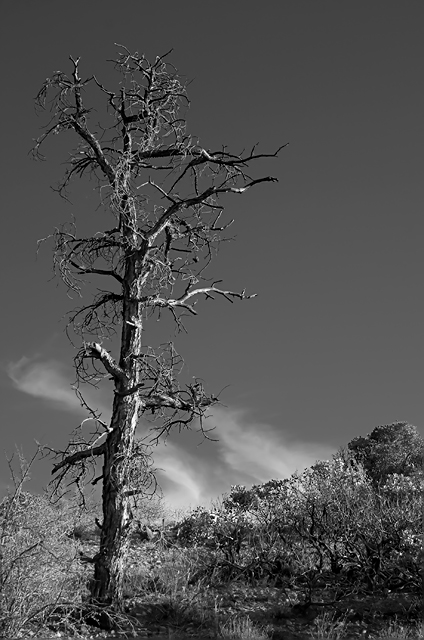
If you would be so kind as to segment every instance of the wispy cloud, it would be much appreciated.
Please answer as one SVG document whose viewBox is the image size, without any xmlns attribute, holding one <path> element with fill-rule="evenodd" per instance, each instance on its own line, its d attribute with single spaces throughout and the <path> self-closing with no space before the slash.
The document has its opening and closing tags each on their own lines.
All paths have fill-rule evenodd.
<svg viewBox="0 0 424 640">
<path fill-rule="evenodd" d="M 30 359 L 24 356 L 18 361 L 14 363 L 10 363 L 7 368 L 8 374 L 17 389 L 32 396 L 39 397 L 52 403 L 58 408 L 81 413 L 82 409 L 79 401 L 64 374 L 62 367 L 58 362 L 53 360 L 43 361 L 38 361 L 35 359 Z"/>
<path fill-rule="evenodd" d="M 332 446 L 295 440 L 291 436 L 289 426 L 277 426 L 252 420 L 244 410 L 232 410 L 216 407 L 209 421 L 210 426 L 217 426 L 211 436 L 219 440 L 197 448 L 200 436 L 195 432 L 184 435 L 174 434 L 165 443 L 161 443 L 153 449 L 154 466 L 159 468 L 158 478 L 163 490 L 167 504 L 173 509 L 182 509 L 202 504 L 207 506 L 222 493 L 228 492 L 232 484 L 258 484 L 273 479 L 286 477 L 309 466 L 319 459 L 328 459 L 333 451 Z M 51 403 L 53 407 L 84 415 L 84 411 L 70 385 L 69 379 L 60 363 L 54 360 L 41 361 L 24 357 L 19 361 L 8 366 L 8 373 L 16 388 L 23 392 Z M 108 409 L 102 414 L 107 420 Z M 140 434 L 145 429 L 140 425 Z"/>
<path fill-rule="evenodd" d="M 272 478 L 287 477 L 297 470 L 301 470 L 309 466 L 319 459 L 326 459 L 332 452 L 332 447 L 312 442 L 297 441 L 290 437 L 290 429 L 283 426 L 279 428 L 260 422 L 252 422 L 242 410 L 226 410 L 219 408 L 214 411 L 214 418 L 217 425 L 217 434 L 221 451 L 221 456 L 230 469 L 252 477 L 253 482 L 263 482 Z"/>
<path fill-rule="evenodd" d="M 7 367 L 7 373 L 17 390 L 41 399 L 50 404 L 55 408 L 75 413 L 80 416 L 86 416 L 87 412 L 82 406 L 71 385 L 72 373 L 66 371 L 62 364 L 55 359 L 43 360 L 36 358 L 29 358 L 24 356 L 19 361 L 10 363 Z M 109 409 L 101 404 L 101 399 L 90 387 L 84 390 L 84 397 L 90 406 L 101 411 L 103 419 L 107 420 L 109 413 Z"/>
<path fill-rule="evenodd" d="M 207 506 L 222 493 L 229 492 L 231 485 L 242 484 L 248 486 L 265 482 L 271 479 L 284 478 L 313 464 L 320 459 L 328 459 L 334 451 L 334 447 L 311 442 L 296 441 L 290 438 L 288 430 L 249 420 L 247 414 L 241 410 L 231 410 L 220 408 L 215 408 L 209 424 L 217 426 L 212 436 L 219 442 L 205 444 L 201 455 L 198 448 L 194 452 L 182 449 L 179 444 L 179 436 L 175 435 L 171 443 L 161 444 L 153 451 L 155 465 L 164 469 L 159 475 L 167 501 L 175 507 L 196 506 L 200 504 Z"/>
<path fill-rule="evenodd" d="M 184 509 L 190 506 L 194 507 L 200 504 L 205 503 L 207 496 L 204 495 L 204 479 L 192 456 L 177 446 L 169 442 L 166 445 L 162 443 L 153 450 L 154 466 L 160 469 L 157 475 L 167 503 L 172 509 Z"/>
</svg>

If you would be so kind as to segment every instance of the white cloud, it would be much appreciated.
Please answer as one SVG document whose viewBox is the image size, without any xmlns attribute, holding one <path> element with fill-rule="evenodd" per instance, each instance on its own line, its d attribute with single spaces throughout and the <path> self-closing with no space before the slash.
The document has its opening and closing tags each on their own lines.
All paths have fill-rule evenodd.
<svg viewBox="0 0 424 640">
<path fill-rule="evenodd" d="M 294 441 L 289 438 L 286 431 L 263 423 L 253 423 L 247 419 L 246 413 L 240 410 L 229 410 L 216 407 L 209 422 L 209 426 L 216 425 L 216 430 L 211 434 L 220 441 L 205 445 L 207 453 L 200 458 L 197 451 L 193 452 L 180 448 L 177 434 L 166 446 L 162 443 L 153 449 L 153 455 L 155 466 L 163 468 L 163 472 L 159 474 L 167 502 L 177 509 L 201 504 L 209 507 L 211 500 L 216 500 L 223 492 L 229 492 L 232 484 L 258 484 L 274 479 L 288 477 L 297 470 L 301 471 L 310 466 L 320 459 L 328 459 L 334 451 L 333 447 L 309 442 Z"/>
<path fill-rule="evenodd" d="M 79 401 L 62 371 L 61 365 L 57 361 L 51 360 L 42 362 L 38 362 L 30 359 L 24 356 L 18 362 L 8 364 L 7 371 L 9 376 L 17 389 L 27 394 L 53 402 L 57 407 L 72 411 L 81 413 L 82 409 Z"/>
<path fill-rule="evenodd" d="M 71 386 L 71 375 L 66 375 L 63 365 L 54 359 L 41 361 L 36 358 L 31 359 L 24 356 L 17 363 L 10 363 L 7 367 L 7 373 L 17 389 L 32 396 L 40 398 L 49 403 L 55 408 L 73 412 L 81 416 L 87 417 L 87 412 L 81 405 L 80 401 Z M 87 388 L 82 391 L 85 399 L 92 408 L 100 411 L 103 419 L 107 421 L 110 411 L 107 407 L 102 406 L 96 391 L 91 388 Z"/>
<path fill-rule="evenodd" d="M 164 493 L 166 501 L 172 508 L 179 509 L 183 509 L 190 505 L 195 506 L 203 502 L 202 479 L 189 455 L 173 444 L 168 442 L 166 445 L 160 444 L 153 450 L 154 466 L 163 469 L 163 473 L 159 472 L 161 482 L 164 486 Z"/>
<path fill-rule="evenodd" d="M 164 470 L 158 472 L 158 478 L 163 488 L 166 501 L 172 508 L 181 509 L 202 504 L 208 507 L 212 499 L 216 499 L 224 492 L 228 492 L 232 484 L 258 484 L 273 479 L 284 478 L 311 465 L 317 460 L 330 458 L 334 448 L 316 443 L 296 441 L 291 438 L 289 429 L 249 420 L 249 416 L 243 410 L 232 410 L 216 407 L 206 427 L 217 425 L 211 437 L 218 438 L 218 442 L 208 443 L 200 450 L 183 444 L 198 442 L 198 433 L 192 433 L 193 440 L 186 440 L 176 434 L 153 449 L 154 466 Z M 8 373 L 16 388 L 25 393 L 52 403 L 54 407 L 86 416 L 60 363 L 54 360 L 40 361 L 24 357 L 17 362 L 9 364 Z M 100 404 L 92 391 L 87 389 L 87 402 L 96 409 Z M 103 409 L 104 420 L 109 416 L 109 409 Z"/>
<path fill-rule="evenodd" d="M 264 482 L 272 478 L 288 477 L 297 470 L 301 470 L 311 465 L 318 459 L 327 459 L 333 450 L 330 446 L 325 446 L 315 443 L 295 441 L 287 437 L 288 431 L 263 423 L 253 423 L 247 420 L 244 412 L 240 410 L 224 410 L 218 407 L 214 412 L 214 418 L 217 423 L 216 433 L 218 438 L 222 458 L 231 469 L 252 477 L 252 481 L 256 483 Z"/>
</svg>

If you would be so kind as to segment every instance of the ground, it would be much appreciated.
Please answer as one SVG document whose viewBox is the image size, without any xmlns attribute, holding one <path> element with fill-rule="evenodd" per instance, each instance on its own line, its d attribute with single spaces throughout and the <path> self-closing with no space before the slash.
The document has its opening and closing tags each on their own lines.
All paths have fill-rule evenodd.
<svg viewBox="0 0 424 640">
<path fill-rule="evenodd" d="M 163 635 L 167 637 L 170 630 L 176 637 L 181 634 L 198 638 L 214 637 L 217 626 L 236 617 L 247 617 L 260 627 L 267 627 L 269 635 L 275 640 L 302 640 L 313 637 L 319 630 L 322 638 L 326 638 L 325 628 L 332 629 L 341 624 L 344 638 L 377 637 L 382 628 L 395 621 L 406 626 L 419 617 L 422 604 L 417 594 L 403 592 L 369 595 L 351 595 L 334 603 L 334 596 L 327 589 L 315 590 L 312 595 L 312 604 L 305 606 L 296 587 L 249 586 L 241 582 L 217 585 L 203 585 L 183 586 L 182 591 L 163 591 L 163 582 L 152 578 L 147 592 L 128 594 L 126 601 L 126 609 L 137 622 L 139 636 Z M 169 552 L 163 552 L 154 543 L 145 543 L 131 548 L 128 559 L 128 566 L 145 570 L 157 577 L 163 574 Z"/>
</svg>

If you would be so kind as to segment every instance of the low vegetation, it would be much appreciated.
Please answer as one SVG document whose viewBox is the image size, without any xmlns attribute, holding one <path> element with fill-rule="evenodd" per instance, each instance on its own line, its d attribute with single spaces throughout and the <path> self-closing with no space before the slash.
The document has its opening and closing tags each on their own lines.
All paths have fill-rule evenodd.
<svg viewBox="0 0 424 640">
<path fill-rule="evenodd" d="M 9 638 L 50 636 L 77 637 L 122 631 L 130 635 L 166 634 L 241 640 L 289 639 L 302 638 L 335 640 L 359 637 L 397 640 L 418 639 L 423 585 L 421 540 L 422 520 L 422 441 L 416 429 L 403 422 L 375 429 L 369 437 L 355 440 L 328 461 L 321 461 L 301 473 L 248 488 L 236 486 L 210 509 L 201 507 L 173 521 L 166 517 L 158 500 L 144 503 L 135 514 L 130 549 L 126 559 L 124 590 L 124 614 L 93 606 L 89 597 L 89 585 L 100 533 L 93 507 L 84 511 L 73 500 L 52 504 L 47 496 L 36 496 L 22 490 L 29 469 L 27 464 L 0 508 L 0 636 Z M 390 434 L 391 447 L 385 439 Z"/>
</svg>

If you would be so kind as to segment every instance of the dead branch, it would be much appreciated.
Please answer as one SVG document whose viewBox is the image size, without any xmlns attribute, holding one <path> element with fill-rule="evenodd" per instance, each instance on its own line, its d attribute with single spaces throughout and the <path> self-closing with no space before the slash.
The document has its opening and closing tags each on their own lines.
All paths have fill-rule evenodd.
<svg viewBox="0 0 424 640">
<path fill-rule="evenodd" d="M 107 270 L 95 268 L 91 268 L 76 264 L 73 260 L 69 259 L 69 263 L 77 269 L 82 274 L 92 274 L 105 275 L 110 276 L 116 279 L 121 284 L 123 284 L 123 280 L 121 276 L 116 272 L 112 270 Z"/>
<path fill-rule="evenodd" d="M 110 354 L 98 343 L 93 342 L 85 344 L 82 350 L 82 358 L 90 358 L 100 360 L 106 370 L 112 377 L 116 381 L 123 383 L 127 381 L 126 374 L 117 364 Z"/>
<path fill-rule="evenodd" d="M 88 449 L 81 450 L 67 456 L 62 460 L 54 466 L 51 473 L 54 474 L 64 467 L 68 467 L 75 466 L 77 463 L 90 457 L 97 457 L 103 454 L 105 450 L 105 443 L 96 447 L 91 447 Z"/>
<path fill-rule="evenodd" d="M 77 396 L 80 401 L 82 407 L 90 414 L 90 418 L 85 418 L 81 423 L 80 428 L 86 422 L 91 420 L 95 421 L 98 425 L 102 426 L 106 432 L 110 432 L 110 428 L 107 423 L 100 419 L 100 413 L 96 410 L 89 406 L 87 402 L 78 388 L 76 388 L 75 391 Z"/>
<path fill-rule="evenodd" d="M 238 292 L 234 292 L 230 290 L 226 290 L 218 289 L 214 284 L 210 287 L 204 287 L 185 292 L 180 298 L 174 299 L 167 299 L 158 297 L 152 297 L 142 300 L 146 306 L 169 307 L 171 310 L 175 307 L 182 307 L 190 311 L 193 315 L 197 315 L 197 312 L 194 308 L 194 304 L 188 304 L 187 301 L 194 296 L 199 295 L 204 295 L 206 299 L 214 299 L 213 293 L 221 295 L 233 304 L 232 298 L 237 298 L 241 300 L 255 298 L 257 294 L 246 295 L 245 290 Z"/>
<path fill-rule="evenodd" d="M 173 203 L 163 214 L 152 228 L 146 235 L 151 243 L 155 241 L 158 235 L 163 232 L 169 221 L 178 211 L 203 204 L 208 203 L 208 200 L 219 194 L 230 193 L 242 194 L 254 185 L 265 182 L 278 182 L 277 178 L 270 176 L 254 179 L 240 187 L 232 186 L 224 186 L 227 179 L 218 187 L 212 186 L 207 188 L 200 194 L 195 197 L 177 201 L 168 194 L 164 192 L 165 197 L 171 200 Z"/>
</svg>

